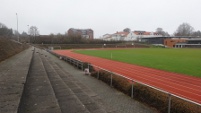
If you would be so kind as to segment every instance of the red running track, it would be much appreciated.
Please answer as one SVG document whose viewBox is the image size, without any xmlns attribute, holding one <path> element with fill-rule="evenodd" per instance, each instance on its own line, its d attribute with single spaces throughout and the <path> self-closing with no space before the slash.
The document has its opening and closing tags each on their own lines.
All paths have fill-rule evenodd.
<svg viewBox="0 0 201 113">
<path fill-rule="evenodd" d="M 201 104 L 201 78 L 198 78 L 175 73 L 169 72 L 164 71 L 146 67 L 134 65 L 116 61 L 90 56 L 74 53 L 68 50 L 56 50 L 55 53 L 62 55 L 67 56 L 86 62 L 88 62 L 99 67 L 109 70 L 109 71 L 117 73 L 128 77 L 152 86 L 166 91 L 179 96 L 196 102 L 200 104 Z"/>
</svg>

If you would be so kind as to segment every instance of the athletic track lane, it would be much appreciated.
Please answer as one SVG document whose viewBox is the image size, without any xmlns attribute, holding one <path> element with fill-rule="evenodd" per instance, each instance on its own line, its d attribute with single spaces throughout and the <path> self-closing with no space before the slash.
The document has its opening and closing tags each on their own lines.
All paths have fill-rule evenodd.
<svg viewBox="0 0 201 113">
<path fill-rule="evenodd" d="M 188 76 L 180 74 L 169 72 L 164 71 L 146 67 L 134 65 L 116 61 L 101 58 L 74 53 L 69 50 L 56 50 L 55 53 L 62 55 L 67 56 L 86 62 L 88 62 L 92 64 L 108 70 L 112 72 L 118 73 L 133 79 L 147 84 L 166 91 L 171 93 L 196 102 L 201 104 L 201 79 L 196 77 Z"/>
</svg>

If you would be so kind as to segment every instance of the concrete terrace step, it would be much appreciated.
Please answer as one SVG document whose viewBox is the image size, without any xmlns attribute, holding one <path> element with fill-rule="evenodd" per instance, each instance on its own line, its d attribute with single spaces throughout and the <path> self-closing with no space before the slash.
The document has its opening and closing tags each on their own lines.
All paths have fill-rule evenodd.
<svg viewBox="0 0 201 113">
<path fill-rule="evenodd" d="M 106 112 L 102 107 L 102 105 L 100 105 L 94 100 L 93 100 L 91 96 L 84 92 L 82 88 L 79 87 L 79 85 L 83 85 L 84 84 L 80 84 L 78 85 L 75 83 L 79 82 L 73 79 L 73 76 L 69 75 L 69 73 L 63 72 L 55 63 L 51 61 L 47 58 L 43 57 L 44 59 L 44 64 L 48 73 L 50 80 L 51 81 L 56 95 L 57 95 L 58 102 L 64 104 L 59 106 L 67 106 L 63 108 L 65 109 L 64 113 L 68 111 L 68 113 L 82 112 L 82 113 L 86 112 L 95 113 L 106 113 Z M 71 102 L 69 103 L 69 97 L 67 97 L 72 95 L 76 97 L 74 101 L 78 101 L 76 103 L 79 105 L 72 105 L 75 103 Z M 65 87 L 69 88 L 67 92 Z M 68 102 L 72 107 L 68 106 Z M 86 88 L 85 89 L 86 91 L 90 91 Z M 85 110 L 80 108 L 84 107 L 85 109 Z M 96 95 L 98 94 L 93 94 L 93 96 Z M 59 96 L 60 95 L 64 96 L 63 97 Z M 79 111 L 79 110 L 83 110 L 84 111 Z M 80 102 L 80 104 L 77 103 Z M 67 95 L 64 94 L 66 93 Z M 90 94 L 92 94 L 91 92 Z M 67 105 L 65 105 L 66 103 Z M 62 110 L 62 107 L 61 108 Z"/>
<path fill-rule="evenodd" d="M 104 111 L 105 110 L 109 113 L 158 113 L 156 110 L 137 101 L 124 94 L 113 88 L 112 88 L 106 84 L 101 81 L 96 79 L 96 78 L 90 76 L 84 75 L 84 72 L 79 70 L 71 65 L 62 60 L 58 59 L 58 57 L 53 56 L 49 54 L 47 54 L 49 59 L 52 61 L 53 61 L 64 71 L 68 73 L 73 76 L 73 78 L 77 80 L 76 84 L 78 84 L 83 90 L 87 92 L 88 91 L 83 89 L 82 86 L 87 87 L 93 92 L 89 92 L 92 97 L 96 102 L 103 103 L 104 107 Z M 79 82 L 83 84 L 84 85 L 79 85 Z M 99 96 L 95 96 L 96 93 Z"/>
<path fill-rule="evenodd" d="M 31 47 L 26 50 L 0 63 L 0 113 L 17 113 L 17 112 L 20 102 L 24 88 L 24 84 L 26 81 L 26 79 L 31 62 L 33 50 Z"/>
<path fill-rule="evenodd" d="M 49 64 L 49 60 L 48 62 L 44 57 L 42 57 L 44 66 L 46 70 L 50 81 L 54 90 L 56 97 L 58 100 L 59 105 L 61 109 L 62 113 L 90 113 L 82 103 L 77 97 L 74 93 L 64 82 L 60 77 L 52 66 L 53 65 Z"/>
<path fill-rule="evenodd" d="M 105 84 L 89 76 L 85 76 L 83 72 L 75 68 L 61 60 L 53 56 L 47 52 L 40 49 L 36 49 L 32 58 L 32 48 L 31 48 L 1 63 L 0 64 L 0 113 L 134 113 L 132 112 L 155 113 L 142 105 L 130 98 L 111 88 Z"/>
<path fill-rule="evenodd" d="M 23 95 L 19 109 L 18 113 L 61 113 L 61 111 L 56 98 L 53 90 L 51 85 L 44 67 L 40 57 L 40 54 L 37 52 L 39 51 L 38 48 L 34 54 L 32 64 L 30 68 L 30 71 L 27 77 L 27 79 L 24 90 Z"/>
</svg>

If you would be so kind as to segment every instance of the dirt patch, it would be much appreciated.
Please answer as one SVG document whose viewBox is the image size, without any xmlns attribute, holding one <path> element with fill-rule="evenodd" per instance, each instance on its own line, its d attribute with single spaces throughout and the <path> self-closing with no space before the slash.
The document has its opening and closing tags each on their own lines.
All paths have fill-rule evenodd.
<svg viewBox="0 0 201 113">
<path fill-rule="evenodd" d="M 29 46 L 27 44 L 23 44 L 17 43 L 6 38 L 1 38 L 0 36 L 0 62 L 18 53 L 28 48 Z"/>
</svg>

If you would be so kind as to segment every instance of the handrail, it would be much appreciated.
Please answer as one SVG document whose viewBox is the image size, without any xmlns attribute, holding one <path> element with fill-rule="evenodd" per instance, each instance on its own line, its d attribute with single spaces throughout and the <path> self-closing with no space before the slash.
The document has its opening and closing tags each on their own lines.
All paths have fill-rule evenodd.
<svg viewBox="0 0 201 113">
<path fill-rule="evenodd" d="M 176 97 L 184 100 L 192 103 L 197 105 L 201 106 L 201 104 L 199 103 L 186 98 L 173 94 L 167 91 L 163 90 L 159 88 L 157 88 L 153 86 L 147 84 L 139 81 L 125 76 L 117 73 L 113 72 L 110 71 L 95 65 L 89 64 L 92 66 L 97 67 L 101 69 L 114 74 L 122 77 L 130 80 L 144 85 L 152 88 L 164 93 L 169 94 Z"/>
</svg>

